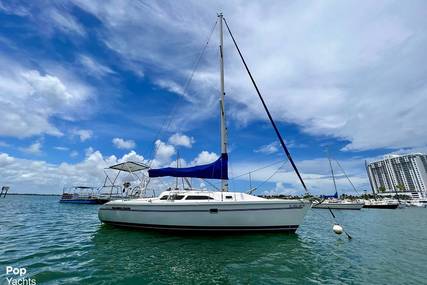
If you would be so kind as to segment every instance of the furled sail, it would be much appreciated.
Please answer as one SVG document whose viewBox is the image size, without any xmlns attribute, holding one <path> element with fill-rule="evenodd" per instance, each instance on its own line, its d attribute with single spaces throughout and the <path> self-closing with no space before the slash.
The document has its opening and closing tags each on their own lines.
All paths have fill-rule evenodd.
<svg viewBox="0 0 427 285">
<path fill-rule="evenodd" d="M 338 199 L 338 194 L 336 190 L 335 194 L 331 195 L 322 195 L 319 197 L 327 199 L 328 198 L 334 198 Z"/>
<path fill-rule="evenodd" d="M 174 168 L 170 167 L 157 169 L 150 169 L 148 172 L 150 177 L 162 177 L 166 176 L 177 177 L 191 177 L 195 178 L 216 179 L 228 179 L 228 155 L 224 152 L 217 160 L 209 164 L 201 165 L 192 167 L 182 168 Z"/>
</svg>

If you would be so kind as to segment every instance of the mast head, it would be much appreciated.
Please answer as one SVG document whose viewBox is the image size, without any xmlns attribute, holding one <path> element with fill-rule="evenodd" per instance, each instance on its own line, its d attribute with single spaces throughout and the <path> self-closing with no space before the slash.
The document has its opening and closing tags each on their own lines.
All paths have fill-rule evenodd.
<svg viewBox="0 0 427 285">
<path fill-rule="evenodd" d="M 221 12 L 216 15 L 221 18 L 223 17 L 223 13 Z"/>
</svg>

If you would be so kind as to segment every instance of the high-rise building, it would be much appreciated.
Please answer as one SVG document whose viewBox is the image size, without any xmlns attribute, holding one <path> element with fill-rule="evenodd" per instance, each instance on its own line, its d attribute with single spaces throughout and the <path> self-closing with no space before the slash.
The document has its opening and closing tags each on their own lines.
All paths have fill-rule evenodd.
<svg viewBox="0 0 427 285">
<path fill-rule="evenodd" d="M 398 192 L 402 191 L 413 192 L 423 192 L 424 195 L 427 191 L 427 155 L 419 153 L 412 153 L 414 154 L 398 155 L 387 155 L 381 160 L 375 161 L 367 164 L 367 169 L 368 175 L 372 188 L 376 193 L 389 192 Z"/>
</svg>

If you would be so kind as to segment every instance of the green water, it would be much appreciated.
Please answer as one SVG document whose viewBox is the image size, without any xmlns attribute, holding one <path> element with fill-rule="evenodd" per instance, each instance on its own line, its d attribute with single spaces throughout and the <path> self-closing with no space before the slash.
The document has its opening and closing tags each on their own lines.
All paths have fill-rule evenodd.
<svg viewBox="0 0 427 285">
<path fill-rule="evenodd" d="M 119 229 L 101 224 L 97 217 L 98 206 L 88 205 L 70 205 L 58 203 L 58 197 L 10 196 L 0 200 L 0 284 L 7 284 L 5 272 L 6 266 L 23 267 L 27 269 L 27 278 L 34 278 L 38 284 L 427 284 L 427 208 L 412 208 L 392 210 L 363 209 L 359 211 L 336 211 L 336 215 L 353 238 L 350 242 L 343 236 L 337 236 L 332 232 L 328 213 L 324 210 L 311 210 L 296 235 L 282 234 L 263 234 L 239 236 L 180 236 L 149 232 Z"/>
</svg>

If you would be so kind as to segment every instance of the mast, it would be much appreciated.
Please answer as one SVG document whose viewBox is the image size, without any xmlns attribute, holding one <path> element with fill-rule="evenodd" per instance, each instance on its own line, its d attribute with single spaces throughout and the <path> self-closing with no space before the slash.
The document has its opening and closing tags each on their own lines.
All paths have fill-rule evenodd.
<svg viewBox="0 0 427 285">
<path fill-rule="evenodd" d="M 335 193 L 337 193 L 337 191 L 336 183 L 333 169 L 330 157 L 329 150 L 328 148 L 327 150 L 329 163 L 331 171 L 333 182 L 335 191 L 336 191 Z"/>
<path fill-rule="evenodd" d="M 221 128 L 221 154 L 227 154 L 227 133 L 225 113 L 224 102 L 225 93 L 224 88 L 224 69 L 223 46 L 223 13 L 218 14 L 220 26 L 219 32 L 220 40 L 219 52 L 220 56 L 220 112 L 221 124 L 220 122 Z M 228 192 L 228 181 L 222 178 L 221 185 L 221 191 Z"/>
</svg>

